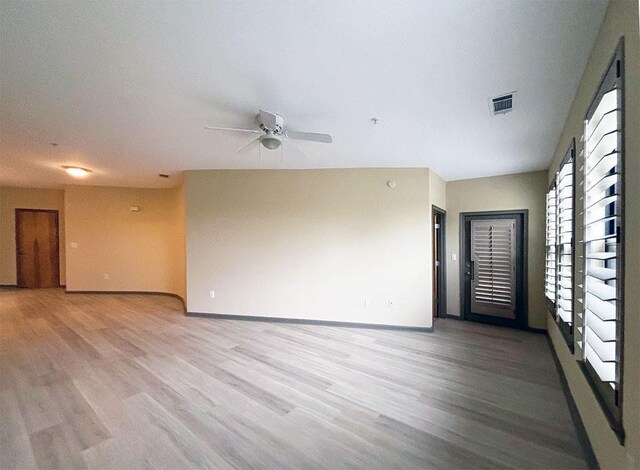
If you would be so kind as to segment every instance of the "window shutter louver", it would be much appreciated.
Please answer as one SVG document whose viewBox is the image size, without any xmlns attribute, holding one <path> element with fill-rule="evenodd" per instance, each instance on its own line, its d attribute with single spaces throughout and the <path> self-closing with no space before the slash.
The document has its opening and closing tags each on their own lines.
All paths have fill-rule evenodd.
<svg viewBox="0 0 640 470">
<path fill-rule="evenodd" d="M 585 129 L 585 187 L 584 236 L 586 261 L 585 310 L 585 360 L 592 365 L 602 381 L 609 383 L 615 389 L 618 382 L 616 344 L 618 336 L 616 290 L 618 279 L 618 236 L 620 224 L 621 194 L 619 182 L 620 170 L 620 150 L 619 146 L 621 129 L 620 108 L 620 90 L 615 88 L 604 94 L 591 118 L 587 119 Z"/>
<path fill-rule="evenodd" d="M 475 268 L 471 299 L 473 311 L 481 313 L 489 311 L 494 315 L 512 319 L 515 315 L 515 227 L 513 222 L 509 220 L 473 220 L 472 224 L 471 237 L 472 248 L 471 253 Z"/>
<path fill-rule="evenodd" d="M 575 165 L 575 145 L 573 141 L 560 166 L 560 170 L 556 176 L 556 268 L 557 272 L 556 297 L 556 319 L 570 349 L 573 350 L 574 304 L 573 286 L 574 278 L 574 255 L 575 251 L 574 238 L 575 203 L 574 199 Z"/>
<path fill-rule="evenodd" d="M 546 249 L 545 272 L 545 295 L 549 302 L 551 311 L 555 313 L 556 293 L 556 202 L 556 189 L 554 184 L 548 191 L 546 197 Z"/>
<path fill-rule="evenodd" d="M 621 73 L 622 52 L 620 48 L 605 76 L 586 116 L 584 131 L 584 161 L 581 169 L 582 175 L 580 200 L 582 229 L 582 258 L 579 264 L 583 267 L 577 284 L 582 288 L 582 311 L 576 318 L 576 344 L 579 360 L 583 361 L 585 371 L 612 425 L 622 440 L 624 435 L 621 422 L 622 351 L 623 329 L 622 287 L 623 277 L 623 131 L 623 83 Z"/>
</svg>

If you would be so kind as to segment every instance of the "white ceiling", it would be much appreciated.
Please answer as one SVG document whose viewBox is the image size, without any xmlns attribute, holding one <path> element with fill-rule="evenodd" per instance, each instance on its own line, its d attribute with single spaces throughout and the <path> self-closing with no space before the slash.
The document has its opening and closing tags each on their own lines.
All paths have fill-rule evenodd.
<svg viewBox="0 0 640 470">
<path fill-rule="evenodd" d="M 464 0 L 172 1 L 0 1 L 0 184 L 54 188 L 72 182 L 59 166 L 75 164 L 94 170 L 83 184 L 158 187 L 174 185 L 185 169 L 259 168 L 430 167 L 449 180 L 537 170 L 547 168 L 606 7 L 605 0 Z M 298 150 L 285 148 L 284 163 L 279 153 L 234 152 L 254 138 L 250 135 L 205 131 L 203 125 L 250 127 L 259 108 L 281 113 L 292 130 L 332 133 L 334 144 L 296 143 Z M 502 116 L 490 117 L 488 98 L 514 90 L 518 92 L 515 111 Z M 157 173 L 171 173 L 169 181 L 158 177 Z"/>
</svg>

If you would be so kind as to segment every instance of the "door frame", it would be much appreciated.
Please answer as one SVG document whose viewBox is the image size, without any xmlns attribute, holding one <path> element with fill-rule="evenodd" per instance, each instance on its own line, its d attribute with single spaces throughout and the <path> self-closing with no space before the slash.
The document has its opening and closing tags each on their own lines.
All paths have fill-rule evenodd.
<svg viewBox="0 0 640 470">
<path fill-rule="evenodd" d="M 528 320 L 528 209 L 521 209 L 517 210 L 482 211 L 474 212 L 460 212 L 460 252 L 459 271 L 461 318 L 467 321 L 473 321 L 511 327 L 519 329 L 529 329 Z M 474 315 L 472 319 L 467 312 L 470 308 L 470 292 L 467 288 L 465 269 L 465 264 L 467 260 L 467 222 L 477 216 L 486 217 L 497 216 L 504 218 L 511 216 L 522 218 L 522 228 L 521 239 L 518 243 L 522 245 L 522 258 L 521 269 L 516 268 L 516 272 L 520 274 L 520 288 L 516 292 L 516 319 L 512 320 L 503 318 L 478 315 Z"/>
<path fill-rule="evenodd" d="M 20 240 L 20 237 L 18 228 L 18 212 L 38 212 L 53 213 L 55 217 L 55 241 L 56 249 L 55 253 L 56 255 L 55 260 L 57 267 L 57 287 L 61 287 L 60 279 L 61 275 L 60 262 L 60 242 L 59 219 L 59 211 L 50 209 L 38 209 L 16 208 L 14 214 L 15 235 L 16 267 L 16 285 L 20 288 L 20 277 L 19 273 L 20 265 L 18 249 Z"/>
<path fill-rule="evenodd" d="M 432 205 L 432 210 L 431 219 L 433 224 L 434 215 L 438 214 L 442 217 L 440 231 L 436 232 L 434 227 L 432 227 L 432 234 L 437 233 L 440 240 L 440 258 L 442 263 L 440 272 L 441 276 L 440 283 L 438 283 L 438 288 L 439 292 L 438 299 L 440 300 L 439 305 L 439 313 L 438 317 L 434 317 L 433 312 L 432 313 L 432 318 L 446 318 L 447 316 L 446 279 L 446 225 L 446 210 L 442 209 L 436 205 Z M 434 291 L 435 265 L 435 255 L 436 241 L 434 237 L 432 241 L 432 297 L 435 293 Z"/>
</svg>

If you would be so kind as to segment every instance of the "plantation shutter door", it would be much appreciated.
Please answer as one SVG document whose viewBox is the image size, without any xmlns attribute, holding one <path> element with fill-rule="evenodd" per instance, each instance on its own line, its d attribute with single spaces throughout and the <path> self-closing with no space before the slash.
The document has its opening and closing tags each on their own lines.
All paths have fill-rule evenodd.
<svg viewBox="0 0 640 470">
<path fill-rule="evenodd" d="M 471 308 L 474 313 L 496 316 L 512 319 L 516 319 L 516 283 L 516 238 L 515 219 L 496 219 L 492 220 L 472 220 L 471 225 L 471 259 L 473 263 L 471 289 Z"/>
</svg>

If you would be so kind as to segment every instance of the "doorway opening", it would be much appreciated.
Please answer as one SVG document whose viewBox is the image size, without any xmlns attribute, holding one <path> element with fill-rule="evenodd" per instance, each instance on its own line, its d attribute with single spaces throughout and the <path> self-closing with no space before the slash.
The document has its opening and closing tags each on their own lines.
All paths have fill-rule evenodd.
<svg viewBox="0 0 640 470">
<path fill-rule="evenodd" d="M 432 282 L 432 291 L 433 305 L 432 310 L 434 318 L 439 318 L 446 317 L 446 289 L 445 234 L 446 211 L 434 205 L 432 208 Z"/>
<path fill-rule="evenodd" d="M 59 267 L 59 237 L 58 210 L 15 209 L 17 286 L 24 288 L 51 288 L 60 286 Z"/>
<path fill-rule="evenodd" d="M 518 328 L 527 328 L 527 252 L 528 210 L 523 210 L 507 211 L 479 212 L 461 214 L 461 287 L 461 304 L 463 308 L 463 319 Z"/>
</svg>

